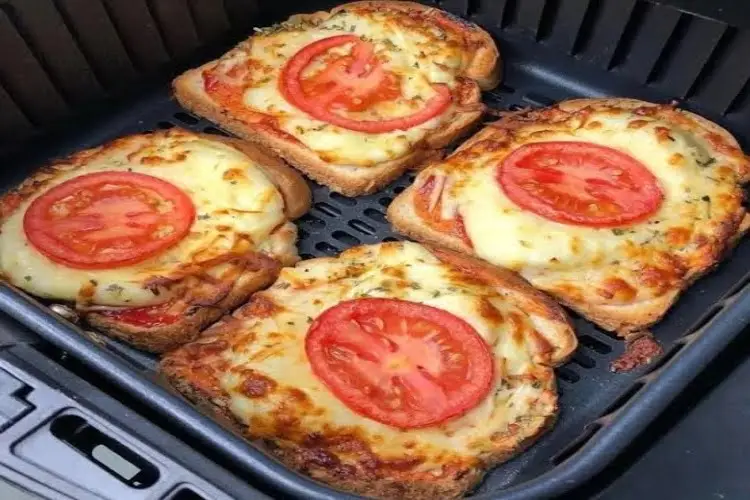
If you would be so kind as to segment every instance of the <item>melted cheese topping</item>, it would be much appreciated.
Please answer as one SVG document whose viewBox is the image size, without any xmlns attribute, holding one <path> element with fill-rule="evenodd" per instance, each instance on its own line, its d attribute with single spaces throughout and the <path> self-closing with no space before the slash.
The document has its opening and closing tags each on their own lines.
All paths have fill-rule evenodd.
<svg viewBox="0 0 750 500">
<path fill-rule="evenodd" d="M 39 297 L 69 301 L 80 300 L 84 294 L 94 304 L 118 306 L 139 306 L 164 302 L 170 298 L 170 290 L 163 288 L 152 291 L 144 285 L 152 278 L 176 276 L 188 264 L 199 264 L 235 251 L 251 250 L 265 241 L 274 229 L 285 221 L 283 199 L 274 184 L 242 153 L 226 145 L 201 138 L 188 133 L 173 131 L 167 134 L 123 138 L 110 145 L 76 157 L 83 160 L 54 165 L 54 175 L 4 221 L 0 235 L 0 269 L 9 282 Z M 50 260 L 28 242 L 23 229 L 23 218 L 26 210 L 33 200 L 48 189 L 74 177 L 101 171 L 129 171 L 142 173 L 163 179 L 178 187 L 191 198 L 196 210 L 196 218 L 188 234 L 179 243 L 155 256 L 137 264 L 112 269 L 92 270 L 69 268 Z M 217 276 L 226 270 L 227 265 L 218 265 L 208 271 Z M 46 179 L 48 175 L 40 172 L 30 181 Z"/>
<path fill-rule="evenodd" d="M 538 365 L 533 360 L 533 340 L 540 318 L 523 310 L 504 298 L 502 290 L 482 284 L 443 264 L 423 247 L 413 243 L 391 243 L 351 249 L 336 259 L 314 259 L 283 270 L 279 279 L 269 290 L 256 294 L 255 300 L 272 305 L 272 315 L 247 315 L 240 321 L 231 323 L 231 333 L 219 326 L 219 339 L 232 345 L 207 362 L 218 370 L 217 377 L 221 388 L 230 396 L 230 409 L 258 437 L 278 439 L 302 444 L 307 437 L 317 435 L 325 439 L 354 434 L 381 460 L 415 460 L 415 471 L 430 471 L 436 478 L 443 474 L 443 466 L 450 463 L 473 464 L 508 444 L 507 439 L 520 439 L 518 427 L 534 436 L 546 418 L 555 413 L 554 376 L 551 368 Z M 310 324 L 319 314 L 342 301 L 364 297 L 398 298 L 441 308 L 467 321 L 487 341 L 496 359 L 496 383 L 484 399 L 466 414 L 437 426 L 412 430 L 401 430 L 368 419 L 353 412 L 323 385 L 313 373 L 305 353 L 304 340 Z M 338 457 L 347 460 L 345 452 Z"/>
<path fill-rule="evenodd" d="M 683 116 L 678 124 L 657 113 L 641 115 L 629 110 L 613 108 L 572 114 L 564 120 L 523 122 L 508 128 L 513 138 L 484 132 L 486 138 L 423 173 L 420 180 L 435 176 L 444 180 L 441 218 L 449 219 L 460 212 L 476 254 L 491 263 L 517 270 L 538 287 L 566 294 L 570 283 L 576 283 L 588 300 L 609 302 L 632 301 L 636 293 L 643 299 L 664 293 L 686 274 L 711 265 L 725 246 L 740 222 L 742 194 L 739 184 L 747 169 L 746 160 L 735 148 L 717 146 L 717 138 Z M 496 178 L 496 172 L 505 157 L 519 145 L 545 141 L 585 141 L 617 149 L 637 159 L 655 175 L 664 194 L 664 200 L 658 211 L 644 221 L 621 228 L 595 228 L 555 222 L 518 207 L 507 197 Z M 655 276 L 649 271 L 654 269 L 663 274 Z M 612 278 L 623 279 L 613 285 Z"/>
<path fill-rule="evenodd" d="M 466 51 L 457 35 L 434 24 L 418 24 L 400 12 L 342 11 L 316 25 L 308 23 L 287 24 L 267 32 L 262 31 L 220 60 L 218 72 L 226 72 L 236 65 L 250 65 L 252 73 L 249 81 L 245 81 L 244 104 L 250 109 L 275 117 L 280 128 L 317 153 L 327 162 L 341 166 L 368 166 L 399 158 L 409 153 L 430 131 L 440 127 L 449 115 L 452 107 L 440 115 L 416 127 L 384 133 L 372 134 L 348 130 L 312 118 L 286 101 L 279 90 L 279 75 L 285 63 L 301 49 L 318 40 L 344 34 L 355 34 L 374 44 L 376 54 L 383 62 L 383 67 L 401 77 L 402 96 L 396 100 L 377 104 L 367 112 L 347 113 L 354 119 L 372 120 L 410 115 L 422 108 L 425 102 L 435 95 L 432 83 L 444 83 L 453 88 L 467 56 Z M 319 70 L 320 63 L 313 63 L 307 71 L 313 73 Z M 347 53 L 351 48 L 345 46 L 332 51 Z"/>
</svg>

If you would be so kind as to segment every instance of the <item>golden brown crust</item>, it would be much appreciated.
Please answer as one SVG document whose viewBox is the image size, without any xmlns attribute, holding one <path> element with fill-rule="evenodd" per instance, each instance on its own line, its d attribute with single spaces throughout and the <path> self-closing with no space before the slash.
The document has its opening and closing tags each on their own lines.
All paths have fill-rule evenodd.
<svg viewBox="0 0 750 500">
<path fill-rule="evenodd" d="M 569 283 L 550 288 L 542 285 L 540 281 L 530 278 L 534 285 L 548 291 L 560 302 L 600 326 L 623 336 L 648 328 L 662 318 L 684 290 L 694 281 L 714 268 L 750 225 L 744 209 L 739 204 L 735 211 L 718 225 L 711 237 L 692 253 L 687 264 L 674 262 L 669 255 L 660 257 L 666 261 L 662 267 L 644 269 L 643 278 L 647 279 L 650 272 L 656 273 L 654 280 L 666 288 L 653 296 L 628 303 L 609 303 L 605 300 L 588 300 L 583 294 L 580 286 Z M 735 138 L 723 128 L 695 114 L 665 106 L 632 99 L 611 98 L 607 99 L 578 99 L 562 102 L 551 108 L 506 114 L 500 121 L 485 128 L 464 143 L 456 152 L 463 152 L 488 140 L 503 141 L 518 126 L 555 116 L 559 112 L 572 113 L 588 109 L 599 110 L 610 108 L 628 109 L 645 114 L 658 113 L 663 119 L 694 129 L 701 129 L 715 135 L 714 140 L 708 135 L 711 145 L 738 159 L 736 173 L 742 183 L 750 177 L 750 161 L 740 161 L 744 157 Z M 459 238 L 439 231 L 423 221 L 414 208 L 414 200 L 421 177 L 430 175 L 426 170 L 416 181 L 392 202 L 388 209 L 388 218 L 398 231 L 413 239 L 439 245 L 466 254 L 474 254 L 474 250 Z"/>
<path fill-rule="evenodd" d="M 305 214 L 309 209 L 312 202 L 312 194 L 309 187 L 303 177 L 297 172 L 262 146 L 237 139 L 204 134 L 197 134 L 207 139 L 224 143 L 242 152 L 256 164 L 269 178 L 279 190 L 284 199 L 286 215 L 291 221 Z"/>
<path fill-rule="evenodd" d="M 293 16 L 293 20 L 322 20 L 339 11 L 355 7 L 416 13 L 425 13 L 430 16 L 438 16 L 466 37 L 470 44 L 472 56 L 463 69 L 463 77 L 456 89 L 457 103 L 442 127 L 431 132 L 407 154 L 399 158 L 367 167 L 358 167 L 335 165 L 322 158 L 315 152 L 288 134 L 267 123 L 251 125 L 232 115 L 231 111 L 220 108 L 204 91 L 203 72 L 214 66 L 215 60 L 181 75 L 173 81 L 173 90 L 176 98 L 183 107 L 218 124 L 223 128 L 243 139 L 260 144 L 268 148 L 313 179 L 346 196 L 357 196 L 376 192 L 403 174 L 407 169 L 417 167 L 442 156 L 442 148 L 468 132 L 482 116 L 480 87 L 486 89 L 494 87 L 499 81 L 499 63 L 497 48 L 489 35 L 475 25 L 461 21 L 439 10 L 411 2 L 376 1 L 372 2 L 356 2 L 339 6 L 329 13 L 323 12 Z"/>
</svg>

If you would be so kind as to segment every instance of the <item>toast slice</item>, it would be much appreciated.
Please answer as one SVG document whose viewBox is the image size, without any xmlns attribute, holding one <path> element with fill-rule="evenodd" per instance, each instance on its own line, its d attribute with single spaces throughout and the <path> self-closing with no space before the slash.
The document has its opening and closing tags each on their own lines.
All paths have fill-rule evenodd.
<svg viewBox="0 0 750 500">
<path fill-rule="evenodd" d="M 516 270 L 534 286 L 555 296 L 559 301 L 605 329 L 625 336 L 647 328 L 661 319 L 684 289 L 711 269 L 727 254 L 748 226 L 741 185 L 749 180 L 750 164 L 730 132 L 699 116 L 668 105 L 658 105 L 631 99 L 577 99 L 539 110 L 511 113 L 476 134 L 447 159 L 429 166 L 388 208 L 388 218 L 399 232 L 417 240 L 440 245 Z M 663 198 L 656 210 L 633 222 L 599 227 L 554 221 L 512 201 L 499 180 L 506 156 L 534 142 L 578 141 L 614 149 L 638 161 L 652 173 Z M 632 189 L 626 198 L 637 199 L 642 194 Z M 568 192 L 577 195 L 582 192 L 580 186 Z M 558 171 L 549 176 L 562 177 Z"/>
<path fill-rule="evenodd" d="M 478 483 L 489 468 L 521 452 L 554 424 L 558 409 L 553 366 L 565 362 L 577 347 L 576 337 L 561 307 L 515 274 L 461 254 L 405 241 L 351 248 L 337 257 L 312 259 L 283 270 L 275 284 L 202 334 L 198 340 L 169 353 L 162 359 L 161 370 L 171 384 L 186 397 L 253 440 L 260 440 L 283 463 L 331 486 L 371 498 L 459 498 Z M 374 343 L 358 355 L 371 374 L 361 384 L 360 400 L 373 391 L 372 383 L 388 389 L 390 376 L 398 377 L 406 367 L 399 358 L 402 348 L 410 352 L 410 360 L 420 359 L 446 391 L 471 392 L 481 375 L 462 379 L 465 385 L 449 389 L 450 383 L 440 377 L 444 367 L 426 352 L 450 360 L 470 359 L 472 367 L 481 365 L 478 352 L 461 352 L 471 339 L 457 345 L 448 339 L 458 330 L 454 317 L 469 323 L 488 346 L 488 370 L 495 370 L 491 383 L 458 414 L 426 424 L 420 404 L 430 405 L 429 388 L 402 388 L 410 394 L 424 393 L 405 407 L 415 410 L 408 420 L 395 423 L 404 406 L 389 405 L 392 411 L 373 416 L 344 396 L 329 387 L 318 371 L 320 357 L 309 342 L 319 331 L 343 331 L 344 345 L 356 346 L 353 335 Z M 375 366 L 371 353 L 384 352 L 377 346 L 383 335 L 399 346 L 392 361 Z M 405 323 L 415 309 L 429 308 L 428 320 L 436 329 L 424 333 L 424 323 Z M 354 319 L 329 322 L 331 313 L 343 307 L 363 313 Z M 401 314 L 371 308 L 395 303 Z M 327 349 L 336 356 L 347 356 L 332 340 Z M 383 399 L 404 394 L 395 384 L 393 393 L 384 390 Z M 360 333 L 351 331 L 351 324 L 365 325 Z M 452 333 L 437 333 L 441 325 Z M 429 411 L 442 412 L 439 403 Z M 403 334 L 414 331 L 411 342 Z"/>
<path fill-rule="evenodd" d="M 489 35 L 478 27 L 440 10 L 411 2 L 369 1 L 344 4 L 328 12 L 294 16 L 284 23 L 258 31 L 219 59 L 180 75 L 173 81 L 174 95 L 183 107 L 216 123 L 239 137 L 268 147 L 311 178 L 347 196 L 357 196 L 378 191 L 404 172 L 440 155 L 442 148 L 471 129 L 483 113 L 480 90 L 494 87 L 499 81 L 499 59 L 497 47 Z M 314 110 L 303 110 L 291 103 L 282 83 L 295 78 L 282 76 L 289 61 L 318 43 L 337 37 L 351 41 L 321 54 L 319 60 L 349 49 L 353 40 L 375 53 L 369 63 L 397 88 L 390 96 L 364 94 L 369 101 L 354 96 L 345 111 L 340 110 L 341 103 L 331 105 L 339 118 L 343 115 L 355 124 L 332 124 L 317 113 L 322 109 L 316 102 L 326 99 L 326 93 L 306 101 Z M 417 115 L 438 94 L 435 89 L 445 85 L 450 89 L 451 101 L 418 123 L 391 124 L 379 131 L 351 129 L 400 117 Z M 303 86 L 314 79 L 305 73 L 300 78 Z M 313 73 L 317 58 L 310 63 Z"/>
<path fill-rule="evenodd" d="M 86 324 L 146 351 L 163 352 L 195 338 L 200 331 L 246 300 L 252 293 L 272 283 L 282 266 L 298 261 L 296 246 L 297 229 L 290 221 L 306 212 L 312 197 L 306 182 L 297 172 L 256 144 L 176 129 L 167 131 L 124 137 L 57 162 L 32 174 L 21 186 L 0 198 L 0 267 L 4 280 L 32 294 L 53 302 L 73 304 Z M 136 229 L 157 214 L 138 215 L 139 200 L 147 199 L 149 190 L 128 197 L 129 181 L 137 186 L 145 177 L 185 194 L 194 213 L 183 237 L 166 247 L 123 263 L 102 264 L 91 259 L 116 251 L 117 246 L 101 250 L 96 246 L 84 246 L 93 240 L 106 246 L 123 231 L 127 233 L 117 245 L 130 245 L 137 254 L 138 248 L 149 244 Z M 94 175 L 113 176 L 108 187 L 75 189 L 84 206 L 89 198 L 113 189 L 123 189 L 123 197 L 94 202 L 71 222 L 50 220 L 43 227 L 49 232 L 68 223 L 75 231 L 56 234 L 57 239 L 73 241 L 65 250 L 77 260 L 65 261 L 30 236 L 30 207 L 70 183 L 79 182 Z M 122 217 L 131 222 L 120 221 L 117 206 L 123 203 L 129 207 Z M 159 210 L 168 211 L 178 202 L 168 199 Z M 69 207 L 61 204 L 56 213 L 67 213 Z M 108 221 L 99 228 L 96 220 Z"/>
</svg>

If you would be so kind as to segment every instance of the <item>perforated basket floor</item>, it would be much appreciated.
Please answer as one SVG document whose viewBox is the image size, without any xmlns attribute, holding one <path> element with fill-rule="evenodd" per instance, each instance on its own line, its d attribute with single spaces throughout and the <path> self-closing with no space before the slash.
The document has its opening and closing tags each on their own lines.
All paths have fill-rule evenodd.
<svg viewBox="0 0 750 500">
<path fill-rule="evenodd" d="M 534 477 L 554 467 L 572 454 L 600 428 L 600 418 L 616 410 L 641 388 L 643 375 L 655 369 L 679 351 L 683 337 L 693 331 L 719 309 L 712 305 L 742 288 L 750 268 L 750 244 L 741 244 L 734 257 L 709 277 L 698 282 L 681 300 L 668 317 L 653 330 L 668 354 L 648 367 L 629 374 L 614 374 L 609 369 L 609 365 L 623 350 L 623 343 L 574 315 L 575 326 L 579 335 L 580 347 L 570 362 L 557 370 L 559 385 L 561 415 L 554 429 L 529 450 L 491 472 L 477 492 L 490 491 Z M 386 206 L 413 180 L 414 174 L 410 172 L 380 193 L 357 198 L 346 198 L 310 181 L 314 199 L 312 209 L 297 222 L 300 237 L 298 247 L 303 258 L 334 255 L 351 246 L 400 239 L 399 235 L 393 232 L 385 217 Z M 225 134 L 211 123 L 187 113 L 171 100 L 166 91 L 159 91 L 95 130 L 90 136 L 77 138 L 75 144 L 69 147 L 70 151 L 96 144 L 110 137 L 177 126 L 201 132 Z M 543 94 L 529 94 L 506 84 L 499 90 L 485 96 L 485 101 L 499 109 L 515 109 L 532 105 L 544 105 L 549 99 Z M 104 338 L 105 346 L 150 375 L 156 368 L 156 358 L 130 348 L 122 343 Z M 62 145 L 57 154 L 63 154 L 66 148 Z"/>
</svg>

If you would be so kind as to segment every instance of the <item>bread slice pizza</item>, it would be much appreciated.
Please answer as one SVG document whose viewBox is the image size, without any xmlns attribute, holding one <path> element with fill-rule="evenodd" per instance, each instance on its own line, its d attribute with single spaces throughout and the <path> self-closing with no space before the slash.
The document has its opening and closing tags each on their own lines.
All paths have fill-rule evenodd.
<svg viewBox="0 0 750 500">
<path fill-rule="evenodd" d="M 524 449 L 553 423 L 558 410 L 553 367 L 572 355 L 577 340 L 561 307 L 513 273 L 451 251 L 428 248 L 408 241 L 350 248 L 336 258 L 315 258 L 284 269 L 271 288 L 255 294 L 250 302 L 204 332 L 200 338 L 164 356 L 161 369 L 173 385 L 186 396 L 234 425 L 251 439 L 260 440 L 285 464 L 335 487 L 376 498 L 456 498 L 475 485 L 487 469 Z"/>
<path fill-rule="evenodd" d="M 185 108 L 211 120 L 240 137 L 262 143 L 314 179 L 343 194 L 356 196 L 376 191 L 413 166 L 418 165 L 459 136 L 482 116 L 480 88 L 493 88 L 499 79 L 498 50 L 489 35 L 478 27 L 442 11 L 412 2 L 386 1 L 365 1 L 345 4 L 327 12 L 293 16 L 286 22 L 258 31 L 222 57 L 178 77 L 173 84 L 176 98 Z"/>
<path fill-rule="evenodd" d="M 40 298 L 73 304 L 89 324 L 145 350 L 160 352 L 193 339 L 200 330 L 246 300 L 252 292 L 273 282 L 281 266 L 297 262 L 296 227 L 289 221 L 305 212 L 310 202 L 310 190 L 299 174 L 281 161 L 244 142 L 176 130 L 130 136 L 79 153 L 34 173 L 18 188 L 0 198 L 0 271 L 4 280 Z"/>
<path fill-rule="evenodd" d="M 749 179 L 750 163 L 730 133 L 700 116 L 668 105 L 657 105 L 631 99 L 581 99 L 563 102 L 549 108 L 511 114 L 482 130 L 450 157 L 427 168 L 389 207 L 388 217 L 400 233 L 477 256 L 493 264 L 516 270 L 536 287 L 547 292 L 603 328 L 625 335 L 644 329 L 660 319 L 688 285 L 716 265 L 748 226 L 741 185 Z"/>
</svg>

